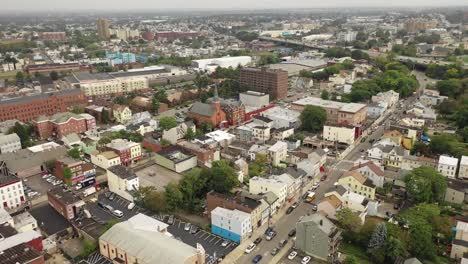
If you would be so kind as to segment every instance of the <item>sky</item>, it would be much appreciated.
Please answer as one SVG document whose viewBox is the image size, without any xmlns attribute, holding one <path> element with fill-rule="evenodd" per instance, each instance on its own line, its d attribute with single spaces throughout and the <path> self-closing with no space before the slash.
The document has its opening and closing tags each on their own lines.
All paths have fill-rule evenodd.
<svg viewBox="0 0 468 264">
<path fill-rule="evenodd" d="M 183 9 L 267 9 L 290 8 L 314 8 L 331 7 L 335 8 L 359 6 L 372 7 L 390 7 L 405 6 L 420 7 L 441 6 L 468 5 L 468 0 L 377 0 L 295 0 L 0 0 L 0 9 L 4 10 L 31 11 L 48 11 L 68 10 L 72 11 L 85 10 L 120 11 L 141 9 L 146 10 Z"/>
</svg>

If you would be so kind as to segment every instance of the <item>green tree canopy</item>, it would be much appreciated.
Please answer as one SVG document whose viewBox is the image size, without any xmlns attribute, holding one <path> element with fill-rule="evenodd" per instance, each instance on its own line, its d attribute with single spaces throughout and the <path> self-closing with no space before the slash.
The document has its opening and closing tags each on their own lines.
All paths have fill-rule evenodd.
<svg viewBox="0 0 468 264">
<path fill-rule="evenodd" d="M 168 130 L 177 126 L 178 124 L 175 118 L 173 117 L 162 117 L 159 121 L 159 128 L 162 130 Z"/>
<path fill-rule="evenodd" d="M 309 106 L 305 106 L 304 110 L 302 111 L 300 115 L 301 125 L 301 129 L 306 131 L 315 133 L 323 131 L 323 127 L 326 121 L 327 117 L 326 111 L 322 108 L 321 107 L 313 106 L 307 105 Z"/>
<path fill-rule="evenodd" d="M 69 150 L 68 149 L 67 154 L 68 156 L 74 159 L 79 159 L 81 156 L 80 150 L 77 148 L 73 148 Z"/>
<path fill-rule="evenodd" d="M 413 170 L 405 176 L 404 180 L 406 184 L 406 189 L 411 198 L 418 203 L 430 202 L 442 202 L 444 197 L 447 186 L 446 178 L 439 173 L 433 168 L 425 166 L 413 169 Z"/>
</svg>

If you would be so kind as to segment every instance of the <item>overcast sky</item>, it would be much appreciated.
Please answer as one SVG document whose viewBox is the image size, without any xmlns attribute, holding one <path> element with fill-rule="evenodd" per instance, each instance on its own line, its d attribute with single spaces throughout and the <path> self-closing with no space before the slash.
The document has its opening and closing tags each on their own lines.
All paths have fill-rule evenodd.
<svg viewBox="0 0 468 264">
<path fill-rule="evenodd" d="M 359 6 L 375 7 L 410 6 L 417 6 L 424 7 L 431 6 L 468 5 L 468 0 L 379 0 L 307 0 L 0 0 L 0 9 L 5 10 L 32 11 L 36 10 L 39 11 L 48 10 L 52 11 L 59 10 L 107 10 L 111 11 L 131 9 L 150 9 L 154 10 L 169 9 L 190 9 L 194 8 L 201 9 L 228 9 L 232 8 L 241 9 L 247 9 L 251 8 L 260 9 L 293 8 L 335 7 L 333 8 Z"/>
</svg>

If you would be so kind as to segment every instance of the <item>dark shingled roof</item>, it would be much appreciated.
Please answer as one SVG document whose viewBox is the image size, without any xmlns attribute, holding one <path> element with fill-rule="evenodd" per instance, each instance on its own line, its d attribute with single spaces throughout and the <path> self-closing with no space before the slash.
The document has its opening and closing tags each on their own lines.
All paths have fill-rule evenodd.
<svg viewBox="0 0 468 264">
<path fill-rule="evenodd" d="M 10 248 L 3 251 L 0 260 L 1 258 L 0 263 L 5 264 L 30 263 L 33 260 L 37 259 L 42 258 L 42 256 L 40 252 L 39 252 L 35 249 L 28 246 L 24 244 L 20 244 L 18 245 Z"/>
<path fill-rule="evenodd" d="M 58 200 L 67 205 L 70 205 L 75 204 L 75 203 L 80 201 L 81 199 L 77 197 L 71 192 L 65 192 L 62 187 L 57 187 L 48 191 L 49 194 L 53 196 Z"/>
<path fill-rule="evenodd" d="M 215 111 L 215 109 L 212 105 L 198 102 L 196 102 L 190 107 L 188 111 L 191 113 L 192 113 L 204 116 L 209 116 L 209 117 L 213 115 Z"/>
<path fill-rule="evenodd" d="M 122 179 L 132 179 L 137 177 L 137 175 L 127 167 L 126 167 L 122 165 L 116 165 L 109 168 L 107 169 Z"/>
</svg>

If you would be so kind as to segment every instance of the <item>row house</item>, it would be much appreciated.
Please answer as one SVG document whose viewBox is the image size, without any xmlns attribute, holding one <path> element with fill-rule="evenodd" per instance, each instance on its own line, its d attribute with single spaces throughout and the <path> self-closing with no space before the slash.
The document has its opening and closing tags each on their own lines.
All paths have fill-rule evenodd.
<svg viewBox="0 0 468 264">
<path fill-rule="evenodd" d="M 142 158 L 142 152 L 141 145 L 138 143 L 124 139 L 115 139 L 110 142 L 111 143 L 106 144 L 106 148 L 109 150 L 113 151 L 119 155 L 122 164 L 126 166 L 137 161 Z"/>
</svg>

